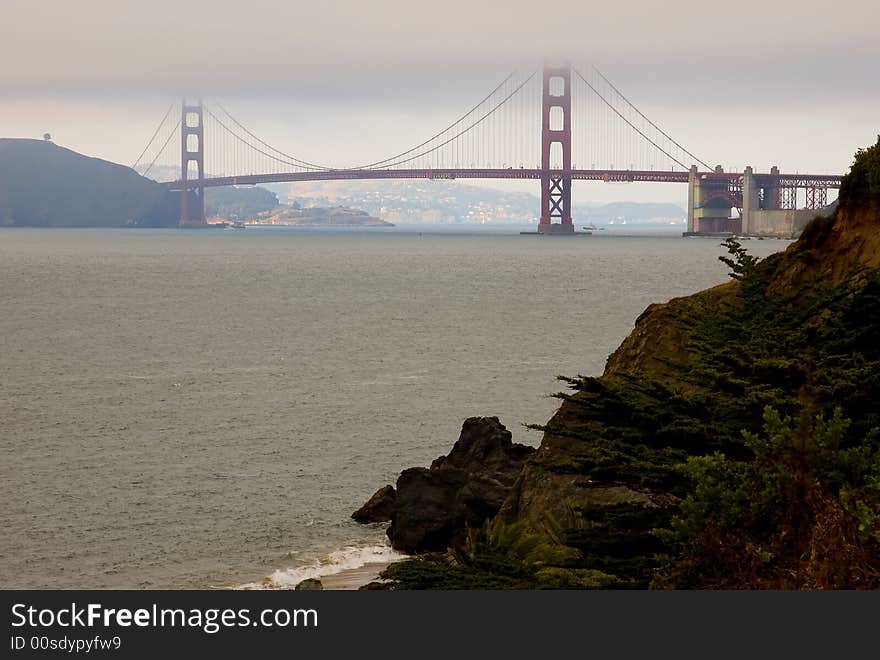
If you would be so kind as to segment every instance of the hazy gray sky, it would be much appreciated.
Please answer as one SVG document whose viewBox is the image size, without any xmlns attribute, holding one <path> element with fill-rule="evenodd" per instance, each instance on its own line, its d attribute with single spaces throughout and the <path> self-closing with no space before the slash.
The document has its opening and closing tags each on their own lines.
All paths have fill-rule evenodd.
<svg viewBox="0 0 880 660">
<path fill-rule="evenodd" d="M 557 56 L 598 65 L 648 115 L 698 155 L 729 167 L 780 165 L 785 170 L 833 172 L 845 169 L 857 147 L 873 142 L 880 131 L 880 8 L 869 0 L 728 2 L 523 2 L 344 0 L 301 2 L 205 0 L 2 0 L 0 7 L 0 136 L 37 137 L 49 130 L 60 145 L 127 164 L 136 158 L 171 99 L 185 92 L 217 96 L 263 136 L 306 159 L 343 164 L 382 157 L 402 150 L 441 128 L 485 94 L 513 68 Z M 626 188 L 584 184 L 576 187 L 577 198 L 604 201 L 618 198 L 680 200 L 684 191 L 660 186 Z"/>
</svg>

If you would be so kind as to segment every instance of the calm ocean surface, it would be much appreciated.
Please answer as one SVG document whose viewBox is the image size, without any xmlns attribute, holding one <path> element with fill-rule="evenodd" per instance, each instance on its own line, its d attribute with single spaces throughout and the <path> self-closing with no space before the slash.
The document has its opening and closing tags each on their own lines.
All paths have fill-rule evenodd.
<svg viewBox="0 0 880 660">
<path fill-rule="evenodd" d="M 405 467 L 424 465 L 450 449 L 466 416 L 498 415 L 520 442 L 537 445 L 541 437 L 521 424 L 546 421 L 556 408 L 557 374 L 597 374 L 646 305 L 726 281 L 718 239 L 680 239 L 681 227 L 643 231 L 622 227 L 575 239 L 518 236 L 521 227 L 449 229 L 422 227 L 333 231 L 256 228 L 234 231 L 0 229 L 0 584 L 3 588 L 62 587 L 127 588 L 227 586 L 258 581 L 273 574 L 278 585 L 293 582 L 318 560 L 357 563 L 383 541 L 384 530 L 353 524 L 348 514 Z M 762 257 L 789 244 L 770 240 L 745 243 L 752 253 Z"/>
</svg>

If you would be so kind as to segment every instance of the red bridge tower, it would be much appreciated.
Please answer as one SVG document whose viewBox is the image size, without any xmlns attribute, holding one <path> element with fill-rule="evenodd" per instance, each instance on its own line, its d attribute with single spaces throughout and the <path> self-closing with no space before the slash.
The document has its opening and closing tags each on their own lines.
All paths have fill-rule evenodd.
<svg viewBox="0 0 880 660">
<path fill-rule="evenodd" d="M 180 226 L 193 225 L 202 225 L 206 224 L 204 197 L 204 140 L 202 103 L 200 98 L 194 105 L 189 105 L 184 97 L 182 103 L 181 126 L 181 177 L 182 187 L 180 201 Z M 195 162 L 197 167 L 197 178 L 193 184 L 189 183 L 189 166 L 191 162 Z"/>
<path fill-rule="evenodd" d="M 559 67 L 543 66 L 543 84 L 542 107 L 541 214 L 538 232 L 542 234 L 573 234 L 574 230 L 571 214 L 571 66 L 567 63 Z M 558 144 L 561 148 L 561 154 L 553 154 L 553 147 Z M 557 158 L 561 156 L 561 171 Z"/>
</svg>

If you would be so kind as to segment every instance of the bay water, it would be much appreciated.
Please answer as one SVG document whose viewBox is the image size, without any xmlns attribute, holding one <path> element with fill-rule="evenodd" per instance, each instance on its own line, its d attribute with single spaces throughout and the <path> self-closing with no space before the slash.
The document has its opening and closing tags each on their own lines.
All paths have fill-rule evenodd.
<svg viewBox="0 0 880 660">
<path fill-rule="evenodd" d="M 405 467 L 425 465 L 452 447 L 465 417 L 496 414 L 519 442 L 537 445 L 541 437 L 523 424 L 546 422 L 556 409 L 557 375 L 597 374 L 647 305 L 726 281 L 718 239 L 682 239 L 680 226 L 657 229 L 612 228 L 579 238 L 520 236 L 521 227 L 400 227 L 333 229 L 248 228 L 242 231 L 67 229 L 0 229 L 0 584 L 4 588 L 159 588 L 224 587 L 259 582 L 270 576 L 281 587 L 326 570 L 390 558 L 382 527 L 357 525 L 348 515 Z M 771 240 L 745 243 L 754 255 L 765 256 L 789 243 Z"/>
</svg>

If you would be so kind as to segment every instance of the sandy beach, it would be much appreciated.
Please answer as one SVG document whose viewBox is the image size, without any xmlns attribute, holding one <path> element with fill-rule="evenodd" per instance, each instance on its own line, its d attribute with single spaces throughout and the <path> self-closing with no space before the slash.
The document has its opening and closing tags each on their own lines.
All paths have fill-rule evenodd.
<svg viewBox="0 0 880 660">
<path fill-rule="evenodd" d="M 369 583 L 374 581 L 379 580 L 379 575 L 391 562 L 378 562 L 374 563 L 369 563 L 357 568 L 346 569 L 338 573 L 325 576 L 320 579 L 325 590 L 356 590 Z"/>
<path fill-rule="evenodd" d="M 380 580 L 379 574 L 394 561 L 382 561 L 380 562 L 371 562 L 355 567 L 345 569 L 324 575 L 315 575 L 301 578 L 304 579 L 319 579 L 324 590 L 357 590 L 371 582 Z M 296 584 L 292 582 L 280 582 L 267 577 L 262 583 L 250 583 L 232 588 L 238 590 L 275 590 L 294 589 Z"/>
</svg>

